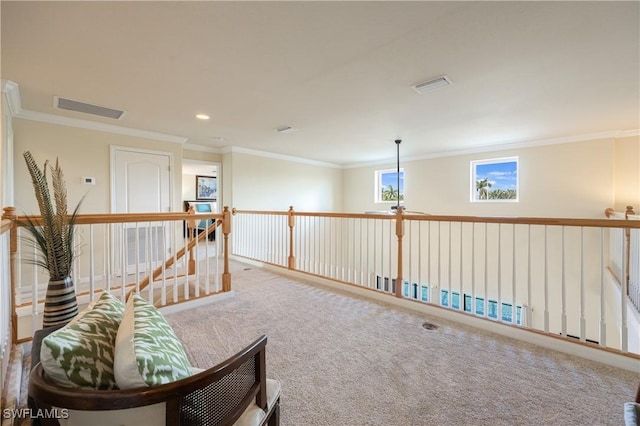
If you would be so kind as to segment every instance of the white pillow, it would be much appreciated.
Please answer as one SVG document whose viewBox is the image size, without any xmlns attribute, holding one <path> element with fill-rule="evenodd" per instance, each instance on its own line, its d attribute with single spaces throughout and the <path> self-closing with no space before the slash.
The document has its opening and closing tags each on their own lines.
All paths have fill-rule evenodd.
<svg viewBox="0 0 640 426">
<path fill-rule="evenodd" d="M 120 389 L 127 389 L 154 386 L 171 382 L 191 376 L 192 370 L 186 354 L 179 340 L 172 329 L 158 309 L 136 294 L 132 294 L 127 302 L 124 315 L 117 333 L 115 344 L 114 373 L 116 382 Z"/>
</svg>

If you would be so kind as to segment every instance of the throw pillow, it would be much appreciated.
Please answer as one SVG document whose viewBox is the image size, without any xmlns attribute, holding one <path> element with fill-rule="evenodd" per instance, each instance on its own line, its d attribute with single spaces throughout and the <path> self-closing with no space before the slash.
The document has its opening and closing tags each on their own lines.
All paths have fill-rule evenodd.
<svg viewBox="0 0 640 426">
<path fill-rule="evenodd" d="M 127 302 L 124 315 L 116 339 L 114 369 L 116 381 L 120 389 L 125 389 L 154 386 L 171 382 L 188 377 L 193 373 L 186 354 L 178 338 L 159 310 L 137 294 L 133 294 Z"/>
<path fill-rule="evenodd" d="M 42 345 L 40 355 L 40 361 L 47 376 L 57 384 L 68 387 L 103 390 L 117 389 L 113 371 L 114 349 L 116 335 L 124 312 L 124 304 L 105 290 L 95 301 L 68 324 L 62 328 L 50 334 L 42 340 Z"/>
</svg>

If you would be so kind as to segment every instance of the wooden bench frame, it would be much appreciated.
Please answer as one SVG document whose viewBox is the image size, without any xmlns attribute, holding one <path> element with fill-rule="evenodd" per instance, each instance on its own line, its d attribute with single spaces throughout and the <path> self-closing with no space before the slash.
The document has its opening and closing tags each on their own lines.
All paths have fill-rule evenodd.
<svg viewBox="0 0 640 426">
<path fill-rule="evenodd" d="M 255 380 L 248 392 L 237 396 L 237 404 L 218 425 L 232 425 L 253 402 L 267 414 L 261 424 L 279 425 L 279 396 L 271 406 L 267 407 L 266 368 L 265 352 L 267 337 L 263 336 L 230 358 L 209 369 L 182 380 L 154 387 L 123 390 L 91 390 L 66 388 L 53 383 L 46 377 L 40 363 L 32 370 L 29 383 L 29 394 L 40 408 L 49 409 L 53 407 L 87 411 L 115 410 L 140 407 L 165 402 L 166 425 L 182 425 L 180 409 L 181 403 L 185 397 L 233 374 L 244 364 L 252 359 L 255 364 Z M 42 425 L 59 425 L 57 419 L 42 419 Z"/>
</svg>

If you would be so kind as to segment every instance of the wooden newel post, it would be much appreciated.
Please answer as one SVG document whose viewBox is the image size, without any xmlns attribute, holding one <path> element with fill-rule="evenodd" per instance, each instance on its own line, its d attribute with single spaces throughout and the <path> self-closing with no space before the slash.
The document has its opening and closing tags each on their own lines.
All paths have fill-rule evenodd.
<svg viewBox="0 0 640 426">
<path fill-rule="evenodd" d="M 198 233 L 196 226 L 197 220 L 193 219 L 187 220 L 187 224 L 188 240 L 189 242 L 193 240 L 197 237 Z M 196 264 L 193 247 L 190 247 L 188 254 L 188 275 L 195 275 Z M 188 210 L 188 214 L 193 215 L 194 219 L 196 213 L 195 207 L 192 203 Z"/>
<path fill-rule="evenodd" d="M 231 276 L 229 270 L 229 246 L 228 237 L 231 230 L 231 212 L 228 206 L 224 206 L 223 213 L 223 217 L 222 230 L 224 238 L 224 270 L 222 275 L 222 279 L 223 291 L 226 292 L 231 290 Z"/>
<path fill-rule="evenodd" d="M 16 281 L 15 283 L 16 271 L 17 236 L 16 211 L 15 207 L 5 207 L 3 210 L 2 219 L 7 219 L 13 221 L 13 225 L 9 231 L 10 241 L 10 256 L 9 261 L 10 265 L 10 279 L 11 293 L 10 297 L 11 313 L 12 340 L 13 344 L 17 344 L 17 319 L 15 295 Z"/>
<path fill-rule="evenodd" d="M 290 206 L 288 213 L 289 240 L 289 248 L 288 265 L 288 269 L 295 269 L 294 245 L 294 235 L 293 231 L 295 224 L 295 215 L 294 211 L 293 206 Z"/>
<path fill-rule="evenodd" d="M 403 246 L 404 226 L 403 211 L 401 207 L 396 210 L 396 233 L 398 244 L 397 270 L 397 274 L 395 292 L 396 297 L 402 297 L 403 277 Z"/>
<path fill-rule="evenodd" d="M 629 291 L 630 271 L 630 259 L 631 237 L 631 233 L 630 228 L 625 228 L 625 250 L 626 248 L 625 257 L 626 257 L 625 262 L 625 280 L 627 288 L 627 295 Z M 626 206 L 625 215 L 625 220 L 628 220 L 630 215 L 635 215 L 633 206 Z"/>
</svg>

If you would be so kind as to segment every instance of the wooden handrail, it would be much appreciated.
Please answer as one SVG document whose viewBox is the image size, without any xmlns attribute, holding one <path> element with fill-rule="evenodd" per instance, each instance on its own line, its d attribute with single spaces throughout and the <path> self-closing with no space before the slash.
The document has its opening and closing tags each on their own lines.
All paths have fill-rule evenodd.
<svg viewBox="0 0 640 426">
<path fill-rule="evenodd" d="M 81 214 L 76 216 L 76 225 L 95 225 L 124 223 L 185 221 L 188 225 L 194 221 L 194 215 L 187 212 L 178 212 L 156 213 L 143 213 L 90 214 Z M 127 299 L 133 291 L 141 291 L 156 280 L 164 271 L 174 265 L 176 261 L 183 258 L 186 254 L 191 252 L 197 243 L 202 240 L 209 234 L 215 231 L 217 227 L 222 225 L 223 232 L 226 228 L 227 238 L 231 228 L 224 224 L 230 221 L 230 213 L 225 206 L 225 211 L 221 213 L 198 213 L 197 220 L 212 220 L 211 224 L 206 231 L 191 240 L 174 255 L 166 259 L 162 265 L 158 267 L 140 281 L 137 289 L 129 291 L 126 295 Z M 28 220 L 37 225 L 42 225 L 42 219 L 40 215 L 16 215 L 14 207 L 6 207 L 3 214 L 0 231 L 4 233 L 10 230 L 12 234 L 10 239 L 11 243 L 11 259 L 12 273 L 11 277 L 12 287 L 12 310 L 14 317 L 16 316 L 14 286 L 15 281 L 13 269 L 17 250 L 17 228 L 27 225 Z M 223 289 L 229 290 L 231 286 L 231 280 L 227 256 L 229 251 L 225 251 L 225 267 L 223 275 Z M 136 285 L 131 283 L 125 285 L 126 287 Z M 14 339 L 18 334 L 14 331 Z M 18 323 L 14 320 L 14 327 Z"/>
<path fill-rule="evenodd" d="M 216 220 L 206 230 L 206 231 L 199 234 L 195 238 L 191 238 L 187 245 L 179 250 L 175 255 L 168 258 L 164 263 L 165 264 L 156 268 L 150 276 L 147 276 L 140 281 L 139 289 L 133 289 L 127 294 L 126 299 L 134 292 L 143 290 L 152 282 L 153 282 L 161 275 L 163 271 L 171 267 L 175 262 L 183 257 L 194 248 L 198 241 L 204 240 L 209 233 L 214 232 L 216 227 L 220 226 L 224 222 L 220 219 Z"/>
<path fill-rule="evenodd" d="M 142 222 L 177 221 L 178 220 L 188 220 L 193 218 L 186 212 L 171 212 L 169 213 L 127 213 L 105 214 L 89 214 L 77 215 L 76 220 L 76 224 L 100 224 L 119 223 Z M 22 215 L 15 218 L 17 226 L 22 226 L 26 225 L 26 218 L 28 217 L 37 225 L 41 223 L 41 216 L 37 215 Z M 217 213 L 198 213 L 198 219 L 222 219 L 224 215 Z"/>
<path fill-rule="evenodd" d="M 8 219 L 2 219 L 0 222 L 0 234 L 2 234 L 10 230 L 12 227 L 14 223 L 12 220 Z"/>
<path fill-rule="evenodd" d="M 564 218 L 522 217 L 495 217 L 473 216 L 431 215 L 423 215 L 419 214 L 403 213 L 402 216 L 403 220 L 446 222 L 483 223 L 510 224 L 531 225 L 566 226 L 591 227 L 614 228 L 633 228 L 640 229 L 640 221 L 626 221 L 623 219 L 586 219 Z M 305 212 L 294 211 L 293 215 L 298 216 L 338 218 L 350 218 L 390 220 L 397 220 L 397 214 L 351 213 Z M 234 214 L 286 215 L 290 215 L 288 211 L 279 211 L 281 212 L 267 211 L 239 210 L 233 209 Z"/>
</svg>

